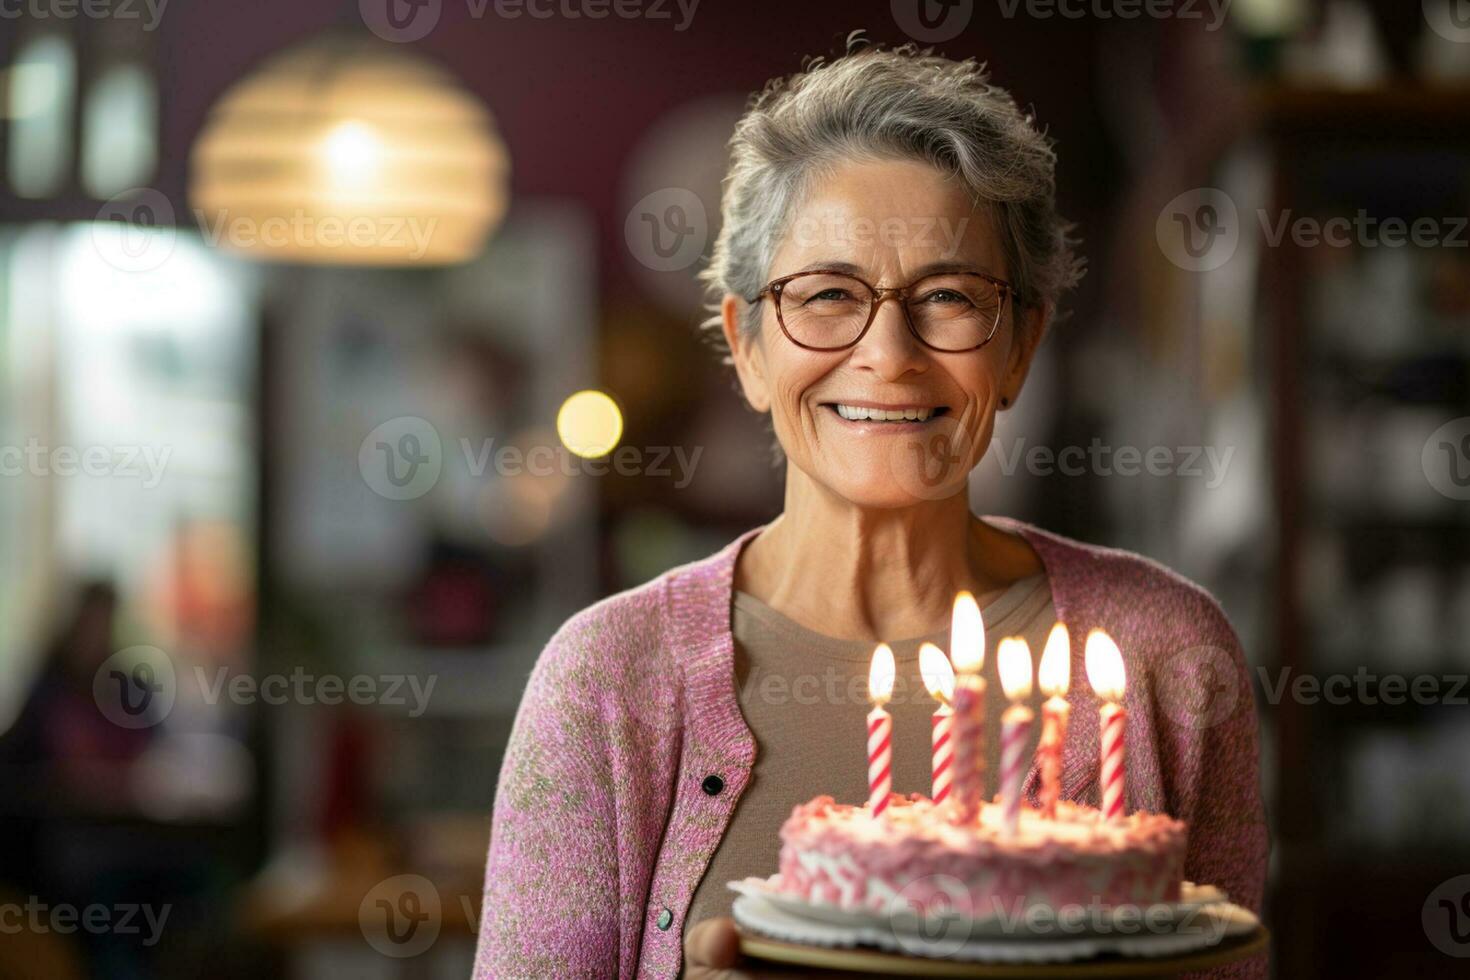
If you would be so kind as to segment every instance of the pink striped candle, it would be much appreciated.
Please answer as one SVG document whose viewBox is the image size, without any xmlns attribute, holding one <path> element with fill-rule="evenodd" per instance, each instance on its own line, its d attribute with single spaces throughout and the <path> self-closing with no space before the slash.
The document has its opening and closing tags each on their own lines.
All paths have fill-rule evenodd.
<svg viewBox="0 0 1470 980">
<path fill-rule="evenodd" d="M 868 731 L 867 747 L 868 763 L 869 802 L 871 818 L 880 818 L 887 810 L 892 789 L 891 759 L 892 755 L 892 716 L 882 708 L 891 696 L 896 672 L 892 650 L 885 644 L 880 644 L 875 650 L 870 668 L 869 691 L 874 707 L 867 717 Z"/>
<path fill-rule="evenodd" d="M 982 676 L 985 648 L 984 625 L 978 606 L 970 592 L 961 591 L 955 599 L 951 638 L 951 657 L 956 674 L 954 701 L 953 741 L 954 745 L 951 808 L 952 819 L 959 823 L 974 822 L 978 817 L 983 796 L 985 756 L 984 751 L 984 701 L 986 682 Z"/>
<path fill-rule="evenodd" d="M 1109 820 L 1120 819 L 1124 814 L 1124 733 L 1126 725 L 1126 711 L 1120 704 L 1109 701 L 1101 708 L 1101 763 L 1102 811 L 1105 818 Z"/>
<path fill-rule="evenodd" d="M 1002 687 L 1011 704 L 1002 716 L 1000 776 L 1003 812 L 1002 830 L 1005 836 L 1014 836 L 1018 831 L 1023 779 L 1027 770 L 1024 754 L 1034 719 L 1034 713 L 1023 703 L 1030 697 L 1032 685 L 1032 659 L 1025 639 L 1009 636 L 998 645 L 997 658 Z"/>
<path fill-rule="evenodd" d="M 1038 683 L 1047 700 L 1042 704 L 1042 731 L 1037 751 L 1041 777 L 1039 796 L 1041 814 L 1046 818 L 1055 819 L 1057 801 L 1060 797 L 1063 749 L 1069 719 L 1070 707 L 1066 699 L 1070 683 L 1070 640 L 1066 627 L 1058 621 L 1049 634 L 1038 671 Z"/>
<path fill-rule="evenodd" d="M 951 703 L 954 694 L 955 680 L 953 669 L 942 651 L 934 644 L 924 643 L 920 650 L 920 674 L 928 691 L 940 704 L 931 716 L 932 734 L 932 783 L 931 798 L 936 805 L 944 804 L 950 797 L 953 771 L 953 737 L 954 715 Z"/>
<path fill-rule="evenodd" d="M 1085 653 L 1089 681 L 1097 694 L 1104 702 L 1100 712 L 1100 758 L 1101 808 L 1104 819 L 1115 820 L 1124 817 L 1126 777 L 1124 759 L 1126 712 L 1122 705 L 1126 683 L 1125 669 L 1121 654 L 1116 645 L 1104 631 L 1095 628 L 1088 634 Z"/>
</svg>

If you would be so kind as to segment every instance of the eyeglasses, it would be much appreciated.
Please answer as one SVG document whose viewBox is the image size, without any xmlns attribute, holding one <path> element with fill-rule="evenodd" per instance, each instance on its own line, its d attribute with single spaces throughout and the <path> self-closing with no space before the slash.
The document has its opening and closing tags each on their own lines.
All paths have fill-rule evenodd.
<svg viewBox="0 0 1470 980">
<path fill-rule="evenodd" d="M 923 345 L 939 352 L 953 353 L 977 350 L 987 344 L 995 335 L 1008 297 L 1015 291 L 1005 280 L 974 272 L 935 273 L 902 287 L 878 288 L 853 275 L 826 270 L 804 271 L 773 280 L 749 302 L 756 303 L 768 295 L 774 299 L 779 326 L 790 341 L 809 351 L 836 351 L 857 345 L 874 321 L 878 307 L 890 297 L 898 297 L 909 330 Z"/>
</svg>

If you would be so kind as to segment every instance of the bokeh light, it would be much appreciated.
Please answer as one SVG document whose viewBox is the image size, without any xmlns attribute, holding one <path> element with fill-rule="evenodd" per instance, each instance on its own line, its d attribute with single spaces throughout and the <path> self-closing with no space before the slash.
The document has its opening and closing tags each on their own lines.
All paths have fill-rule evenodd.
<svg viewBox="0 0 1470 980">
<path fill-rule="evenodd" d="M 559 410 L 557 418 L 557 432 L 564 446 L 573 453 L 584 458 L 597 458 L 605 455 L 618 445 L 623 431 L 622 413 L 614 400 L 604 392 L 589 389 L 577 392 L 566 399 Z"/>
</svg>

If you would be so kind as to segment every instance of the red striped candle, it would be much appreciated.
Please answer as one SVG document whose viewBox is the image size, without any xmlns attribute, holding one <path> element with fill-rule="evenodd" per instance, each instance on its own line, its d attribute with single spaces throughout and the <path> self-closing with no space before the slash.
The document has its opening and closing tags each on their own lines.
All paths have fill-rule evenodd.
<svg viewBox="0 0 1470 980">
<path fill-rule="evenodd" d="M 939 702 L 939 706 L 931 716 L 932 732 L 932 783 L 931 798 L 936 805 L 944 804 L 950 796 L 953 771 L 953 739 L 954 715 L 951 706 L 955 684 L 954 672 L 943 652 L 934 644 L 924 643 L 920 650 L 920 670 L 925 685 L 931 696 Z"/>
<path fill-rule="evenodd" d="M 1014 836 L 1018 830 L 1023 778 L 1027 770 L 1024 755 L 1034 718 L 1033 712 L 1023 703 L 1031 694 L 1032 680 L 1032 661 L 1029 649 L 1023 638 L 1009 637 L 1001 641 L 997 653 L 998 667 L 1004 692 L 1011 704 L 1002 716 L 1000 774 L 1003 811 L 1003 831 L 1006 836 Z"/>
<path fill-rule="evenodd" d="M 1060 797 L 1063 747 L 1065 740 L 1070 711 L 1068 702 L 1061 697 L 1051 696 L 1042 704 L 1042 731 L 1037 751 L 1041 774 L 1041 781 L 1039 795 L 1041 813 L 1046 818 L 1055 819 L 1057 803 Z"/>
<path fill-rule="evenodd" d="M 875 819 L 881 817 L 887 810 L 892 789 L 891 761 L 892 757 L 892 716 L 882 708 L 891 695 L 894 683 L 895 665 L 892 650 L 885 644 L 879 644 L 875 651 L 870 668 L 869 691 L 874 707 L 867 717 L 868 731 L 867 741 L 869 798 L 870 814 Z"/>
<path fill-rule="evenodd" d="M 1057 801 L 1060 797 L 1062 758 L 1070 709 L 1066 698 L 1070 682 L 1070 644 L 1068 630 L 1058 621 L 1049 634 L 1038 671 L 1038 683 L 1047 700 L 1042 704 L 1042 731 L 1037 751 L 1040 767 L 1041 779 L 1039 796 L 1041 813 L 1045 818 L 1055 819 Z"/>
<path fill-rule="evenodd" d="M 1102 815 L 1107 820 L 1121 819 L 1125 811 L 1125 794 L 1126 776 L 1124 758 L 1126 712 L 1122 705 L 1126 683 L 1126 677 L 1123 659 L 1116 645 L 1104 631 L 1095 628 L 1088 634 L 1085 652 L 1089 681 L 1097 694 L 1105 702 L 1100 711 L 1100 772 Z"/>
<path fill-rule="evenodd" d="M 952 780 L 953 747 L 952 743 L 953 721 L 953 710 L 942 706 L 932 714 L 933 755 L 932 760 L 932 798 L 935 805 L 944 804 L 950 795 Z"/>
<path fill-rule="evenodd" d="M 953 820 L 963 823 L 976 821 L 983 798 L 984 774 L 984 700 L 986 683 L 982 675 L 985 647 L 983 621 L 977 604 L 971 594 L 962 591 L 955 599 L 951 639 L 951 656 L 956 674 L 954 701 L 953 741 L 954 745 L 951 805 Z"/>
</svg>

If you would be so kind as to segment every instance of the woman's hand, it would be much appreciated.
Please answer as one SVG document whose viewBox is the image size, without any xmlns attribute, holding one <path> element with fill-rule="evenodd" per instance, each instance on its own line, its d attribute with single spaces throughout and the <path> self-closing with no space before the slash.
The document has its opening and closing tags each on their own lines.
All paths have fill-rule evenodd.
<svg viewBox="0 0 1470 980">
<path fill-rule="evenodd" d="M 860 980 L 859 974 L 822 970 L 804 970 L 797 968 L 763 968 L 759 963 L 745 959 L 739 952 L 739 940 L 733 919 L 726 917 L 707 919 L 694 925 L 687 933 L 684 946 L 684 980 L 819 980 Z M 866 974 L 866 980 L 872 980 L 873 974 Z"/>
</svg>

